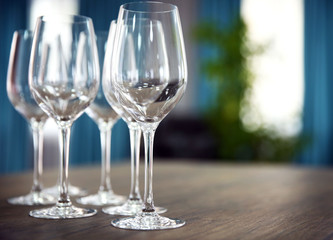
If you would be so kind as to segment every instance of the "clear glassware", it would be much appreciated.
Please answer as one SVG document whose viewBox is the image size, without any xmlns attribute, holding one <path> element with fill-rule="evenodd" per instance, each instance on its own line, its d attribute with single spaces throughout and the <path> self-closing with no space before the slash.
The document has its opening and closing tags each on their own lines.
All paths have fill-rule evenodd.
<svg viewBox="0 0 333 240">
<path fill-rule="evenodd" d="M 56 203 L 56 198 L 43 192 L 41 180 L 43 169 L 43 128 L 48 117 L 36 103 L 31 94 L 28 83 L 28 79 L 29 59 L 31 50 L 33 35 L 31 31 L 26 30 L 14 31 L 11 49 L 7 77 L 7 93 L 10 101 L 14 107 L 29 123 L 32 130 L 33 137 L 34 155 L 33 186 L 29 194 L 8 199 L 8 202 L 12 204 L 25 205 L 44 205 Z"/>
<path fill-rule="evenodd" d="M 85 110 L 89 106 L 96 96 L 99 88 L 99 66 L 97 49 L 94 30 L 92 20 L 88 17 L 73 15 L 50 15 L 48 16 L 42 16 L 37 19 L 33 41 L 29 71 L 29 82 L 30 88 L 36 101 L 43 110 L 52 118 L 56 121 L 59 129 L 60 162 L 59 177 L 60 181 L 58 202 L 52 208 L 39 209 L 31 211 L 29 215 L 37 218 L 54 219 L 77 218 L 93 216 L 98 211 L 88 208 L 79 208 L 73 205 L 68 194 L 68 170 L 69 154 L 70 132 L 72 124 Z"/>
<path fill-rule="evenodd" d="M 122 119 L 126 122 L 129 129 L 130 135 L 131 159 L 131 183 L 130 192 L 129 196 L 127 200 L 123 205 L 119 206 L 114 206 L 104 207 L 102 210 L 104 213 L 112 215 L 118 215 L 131 216 L 135 215 L 140 212 L 141 212 L 143 203 L 140 192 L 139 185 L 139 174 L 140 152 L 141 129 L 138 123 L 125 111 L 123 109 L 116 98 L 113 86 L 111 83 L 110 69 L 112 68 L 111 59 L 114 42 L 115 33 L 116 29 L 116 22 L 114 19 L 111 23 L 109 33 L 107 48 L 104 60 L 103 75 L 103 79 L 102 83 L 106 99 L 109 103 Z M 132 46 L 129 46 L 127 53 L 133 55 L 126 58 L 134 58 L 134 50 Z M 159 207 L 155 207 L 156 213 L 163 213 L 167 211 L 166 208 Z M 135 64 L 134 61 L 129 61 L 128 64 Z"/>
<path fill-rule="evenodd" d="M 166 218 L 157 214 L 154 206 L 152 181 L 153 175 L 153 140 L 156 129 L 160 122 L 175 106 L 181 98 L 185 90 L 187 81 L 187 67 L 180 19 L 177 7 L 171 4 L 154 2 L 127 3 L 120 7 L 116 30 L 115 41 L 112 57 L 111 80 L 114 86 L 117 99 L 123 107 L 139 124 L 143 132 L 145 145 L 145 181 L 144 204 L 143 210 L 134 217 L 116 219 L 111 222 L 113 226 L 126 229 L 147 230 L 170 229 L 180 227 L 186 223 L 182 220 Z M 131 52 L 134 48 L 134 57 L 128 58 L 127 50 Z M 134 63 L 129 64 L 132 60 Z"/>
<path fill-rule="evenodd" d="M 78 197 L 85 196 L 89 193 L 84 189 L 83 189 L 80 187 L 72 185 L 69 181 L 68 184 L 68 194 L 73 197 Z M 44 193 L 54 196 L 58 196 L 59 195 L 59 191 L 60 179 L 58 179 L 57 184 L 51 187 L 45 188 L 43 190 Z"/>
<path fill-rule="evenodd" d="M 89 117 L 96 123 L 98 127 L 100 132 L 101 148 L 101 180 L 98 192 L 94 194 L 79 198 L 77 200 L 78 203 L 86 205 L 94 205 L 98 206 L 111 205 L 117 205 L 121 204 L 126 200 L 125 196 L 118 195 L 114 193 L 112 189 L 110 173 L 110 161 L 111 153 L 110 153 L 112 126 L 117 122 L 120 117 L 111 106 L 110 106 L 105 98 L 102 88 L 102 84 L 100 84 L 99 90 L 95 99 L 91 105 L 87 108 L 86 112 Z M 103 69 L 104 58 L 108 36 L 108 32 L 100 32 L 96 31 L 96 39 L 98 51 L 100 67 L 101 69 L 100 75 L 103 77 L 102 69 Z"/>
</svg>

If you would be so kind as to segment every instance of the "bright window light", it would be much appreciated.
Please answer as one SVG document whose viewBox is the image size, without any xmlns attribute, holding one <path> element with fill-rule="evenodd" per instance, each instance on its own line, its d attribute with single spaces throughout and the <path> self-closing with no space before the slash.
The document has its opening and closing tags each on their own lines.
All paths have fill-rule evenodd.
<svg viewBox="0 0 333 240">
<path fill-rule="evenodd" d="M 79 5 L 78 0 L 31 0 L 30 11 L 29 25 L 29 29 L 33 30 L 36 22 L 36 20 L 39 16 L 51 14 L 78 14 L 79 9 Z"/>
<path fill-rule="evenodd" d="M 256 130 L 260 125 L 280 136 L 296 136 L 300 131 L 302 126 L 301 121 L 301 115 L 303 104 L 304 77 L 303 76 L 303 0 L 242 0 L 242 14 L 248 26 L 249 38 L 251 42 L 265 46 L 264 53 L 254 56 L 251 62 L 251 68 L 255 76 L 253 87 L 247 96 L 250 104 L 243 115 L 243 122 L 248 129 Z"/>
</svg>

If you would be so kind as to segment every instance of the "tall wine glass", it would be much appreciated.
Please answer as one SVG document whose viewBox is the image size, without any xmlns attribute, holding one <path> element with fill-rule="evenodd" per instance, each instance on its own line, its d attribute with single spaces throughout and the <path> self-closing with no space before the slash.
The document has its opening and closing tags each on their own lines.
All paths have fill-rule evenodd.
<svg viewBox="0 0 333 240">
<path fill-rule="evenodd" d="M 72 185 L 69 181 L 68 184 L 68 194 L 73 197 L 77 197 L 84 196 L 88 194 L 87 190 L 84 189 L 80 187 Z M 54 196 L 58 196 L 59 192 L 60 179 L 59 178 L 56 184 L 56 185 L 43 189 L 43 192 L 50 195 Z"/>
<path fill-rule="evenodd" d="M 96 123 L 98 127 L 100 132 L 101 148 L 101 180 L 99 190 L 96 194 L 90 195 L 76 199 L 79 204 L 86 204 L 99 206 L 106 205 L 118 205 L 124 202 L 126 198 L 123 196 L 118 195 L 113 192 L 111 184 L 110 171 L 110 160 L 111 132 L 113 125 L 117 122 L 120 117 L 111 106 L 110 106 L 105 98 L 102 88 L 102 84 L 100 84 L 99 90 L 97 95 L 95 99 L 91 105 L 87 108 L 86 112 L 91 119 Z M 108 36 L 108 32 L 104 32 L 96 32 L 96 39 L 98 51 L 100 67 L 101 69 L 100 75 L 103 77 L 102 71 L 103 67 L 104 58 Z"/>
<path fill-rule="evenodd" d="M 10 101 L 15 108 L 29 123 L 33 134 L 34 157 L 33 185 L 29 194 L 8 199 L 8 202 L 12 204 L 27 205 L 41 205 L 56 203 L 56 198 L 43 192 L 42 189 L 41 178 L 43 170 L 43 127 L 48 117 L 36 103 L 31 94 L 28 83 L 28 78 L 29 60 L 31 49 L 33 35 L 31 31 L 26 30 L 14 31 L 14 33 L 11 48 L 7 78 L 7 93 Z"/>
<path fill-rule="evenodd" d="M 181 220 L 164 217 L 156 213 L 154 205 L 152 180 L 153 176 L 153 140 L 156 129 L 160 122 L 175 106 L 179 101 L 184 93 L 187 81 L 187 67 L 182 32 L 178 10 L 176 6 L 170 4 L 154 2 L 125 3 L 120 8 L 117 25 L 115 44 L 112 56 L 111 81 L 114 86 L 118 100 L 124 108 L 139 124 L 143 132 L 145 145 L 145 181 L 144 204 L 142 211 L 134 217 L 113 220 L 111 224 L 116 227 L 128 229 L 147 230 L 168 229 L 182 226 L 186 223 Z M 135 58 L 127 59 L 129 46 L 133 46 Z M 127 64 L 133 60 L 136 64 Z"/>
<path fill-rule="evenodd" d="M 93 209 L 80 208 L 73 206 L 68 194 L 68 171 L 70 130 L 73 123 L 85 110 L 89 106 L 96 96 L 99 85 L 99 64 L 94 30 L 92 21 L 89 17 L 70 15 L 55 15 L 53 16 L 42 16 L 37 19 L 30 62 L 29 75 L 29 82 L 30 88 L 36 101 L 45 112 L 56 121 L 59 129 L 60 161 L 60 168 L 59 177 L 60 181 L 58 202 L 54 207 L 34 210 L 30 212 L 31 216 L 38 218 L 54 219 L 87 217 L 96 214 L 97 211 Z"/>
<path fill-rule="evenodd" d="M 139 125 L 122 107 L 118 102 L 113 84 L 111 84 L 111 78 L 110 71 L 112 67 L 111 60 L 115 34 L 116 28 L 116 22 L 117 21 L 113 20 L 110 25 L 109 35 L 108 40 L 107 48 L 104 60 L 103 77 L 103 87 L 106 99 L 109 103 L 122 119 L 126 122 L 129 129 L 130 135 L 131 163 L 131 183 L 130 192 L 129 196 L 127 200 L 123 205 L 119 206 L 111 206 L 103 208 L 102 211 L 107 214 L 116 215 L 121 215 L 130 216 L 135 215 L 141 211 L 143 202 L 141 196 L 139 186 L 139 173 L 140 151 L 141 129 Z M 128 47 L 127 55 L 128 54 L 130 55 L 126 59 L 134 59 L 129 61 L 128 60 L 128 64 L 135 64 L 134 57 L 134 49 L 132 45 Z M 160 207 L 155 207 L 156 212 L 161 213 L 168 211 L 164 208 Z"/>
</svg>

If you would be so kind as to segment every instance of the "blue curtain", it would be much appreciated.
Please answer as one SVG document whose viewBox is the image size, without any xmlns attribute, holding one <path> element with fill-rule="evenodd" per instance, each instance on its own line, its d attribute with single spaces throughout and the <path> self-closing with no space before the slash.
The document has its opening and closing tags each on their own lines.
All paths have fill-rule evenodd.
<svg viewBox="0 0 333 240">
<path fill-rule="evenodd" d="M 233 21 L 240 16 L 241 0 L 199 0 L 198 8 L 199 10 L 199 17 L 198 22 L 208 22 L 217 23 L 222 29 L 230 26 Z M 199 109 L 204 110 L 215 101 L 215 96 L 214 87 L 212 87 L 213 82 L 208 82 L 206 76 L 201 75 L 199 79 L 198 86 L 198 91 L 197 96 L 199 96 L 198 101 Z M 203 62 L 207 59 L 213 58 L 216 53 L 212 47 L 204 46 L 200 46 L 199 51 L 199 59 Z"/>
<path fill-rule="evenodd" d="M 300 156 L 300 163 L 308 165 L 333 165 L 332 137 L 333 131 L 332 127 L 333 115 L 332 103 L 333 99 L 331 91 L 333 88 L 333 48 L 332 44 L 333 40 L 333 2 L 329 0 L 304 0 L 304 58 L 305 90 L 303 116 L 303 132 L 302 136 L 309 139 L 309 144 Z"/>
<path fill-rule="evenodd" d="M 71 158 L 70 162 L 73 164 L 80 164 L 99 163 L 101 155 L 99 133 L 97 126 L 85 113 L 74 124 L 72 129 L 71 146 Z M 108 31 L 111 21 L 117 19 L 119 9 L 120 5 L 131 1 L 117 0 L 112 1 L 106 0 L 80 0 L 80 8 L 79 13 L 92 18 L 94 25 L 95 31 Z M 111 152 L 111 156 L 112 162 L 119 161 L 130 156 L 129 143 L 129 135 L 127 125 L 120 119 L 112 129 Z"/>
<path fill-rule="evenodd" d="M 25 29 L 27 21 L 27 0 L 12 0 L 10 1 L 0 1 L 0 27 L 1 39 L 0 62 L 0 144 L 0 173 L 4 173 L 21 171 L 26 169 L 32 167 L 32 140 L 29 127 L 27 121 L 22 116 L 18 114 L 9 101 L 6 92 L 6 80 L 8 63 L 11 44 L 14 30 Z"/>
</svg>

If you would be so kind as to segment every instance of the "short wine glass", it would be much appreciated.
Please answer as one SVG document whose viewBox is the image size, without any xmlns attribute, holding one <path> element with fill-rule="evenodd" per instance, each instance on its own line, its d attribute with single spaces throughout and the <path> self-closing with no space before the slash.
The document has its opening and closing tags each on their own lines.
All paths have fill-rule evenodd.
<svg viewBox="0 0 333 240">
<path fill-rule="evenodd" d="M 101 150 L 101 180 L 98 192 L 94 194 L 79 198 L 77 200 L 78 203 L 86 205 L 94 205 L 98 206 L 109 205 L 118 205 L 122 203 L 127 199 L 123 196 L 115 194 L 112 189 L 110 173 L 110 163 L 111 151 L 110 153 L 112 126 L 117 122 L 120 117 L 119 116 L 114 109 L 110 106 L 105 98 L 102 88 L 102 84 L 100 84 L 99 90 L 95 99 L 92 103 L 86 110 L 87 115 L 96 123 L 98 127 L 100 132 Z M 96 33 L 96 39 L 100 66 L 101 70 L 100 74 L 103 80 L 103 73 L 102 73 L 104 58 L 108 36 L 108 32 L 98 31 Z"/>
<path fill-rule="evenodd" d="M 107 48 L 104 59 L 103 76 L 102 80 L 104 93 L 107 100 L 112 107 L 122 118 L 126 123 L 129 129 L 130 134 L 131 164 L 131 183 L 130 192 L 129 196 L 127 200 L 123 205 L 119 206 L 114 206 L 104 207 L 102 210 L 104 213 L 112 215 L 120 215 L 131 216 L 135 215 L 141 211 L 143 202 L 140 194 L 139 183 L 139 175 L 140 153 L 141 129 L 139 125 L 133 118 L 130 114 L 123 110 L 122 106 L 118 103 L 113 86 L 111 82 L 111 76 L 110 72 L 112 67 L 111 60 L 115 34 L 116 28 L 116 22 L 117 21 L 113 20 L 110 25 Z M 127 59 L 134 58 L 134 51 L 133 46 L 128 46 L 129 48 L 126 54 L 130 54 Z M 160 207 L 155 207 L 156 212 L 163 213 L 167 211 L 167 209 Z M 128 64 L 134 64 L 134 61 L 128 61 Z"/>
<path fill-rule="evenodd" d="M 15 197 L 8 199 L 8 202 L 12 204 L 25 205 L 44 205 L 56 203 L 56 198 L 43 192 L 41 180 L 43 169 L 43 128 L 48 116 L 44 112 L 37 104 L 33 98 L 30 91 L 28 81 L 28 77 L 29 61 L 33 36 L 33 32 L 26 30 L 14 31 L 11 49 L 7 77 L 7 93 L 10 101 L 14 107 L 29 123 L 32 130 L 33 137 L 34 155 L 33 185 L 29 194 L 23 196 Z"/>
<path fill-rule="evenodd" d="M 152 181 L 153 175 L 153 139 L 157 127 L 162 120 L 175 106 L 179 101 L 184 93 L 187 81 L 187 67 L 180 19 L 177 7 L 171 4 L 154 2 L 138 2 L 125 4 L 120 7 L 116 30 L 114 50 L 112 56 L 111 81 L 114 86 L 117 99 L 123 107 L 139 124 L 143 132 L 145 145 L 145 181 L 144 204 L 142 211 L 135 216 L 111 221 L 112 226 L 126 229 L 147 230 L 170 229 L 180 227 L 186 223 L 182 220 L 166 218 L 157 214 L 154 206 Z M 132 46 L 134 50 L 134 57 L 129 58 L 127 52 Z M 127 64 L 132 60 L 135 64 Z"/>
<path fill-rule="evenodd" d="M 56 121 L 59 129 L 60 163 L 59 180 L 60 178 L 59 192 L 59 196 L 57 204 L 51 208 L 39 209 L 31 211 L 29 215 L 37 218 L 54 219 L 75 218 L 88 217 L 96 214 L 96 210 L 88 208 L 79 208 L 74 206 L 71 201 L 68 194 L 68 171 L 70 130 L 73 123 L 85 110 L 89 106 L 96 96 L 99 85 L 99 64 L 94 30 L 92 20 L 87 17 L 75 15 L 51 15 L 38 17 L 36 24 L 31 55 L 29 71 L 29 82 L 30 88 L 36 101 L 43 110 L 52 118 Z"/>
</svg>

